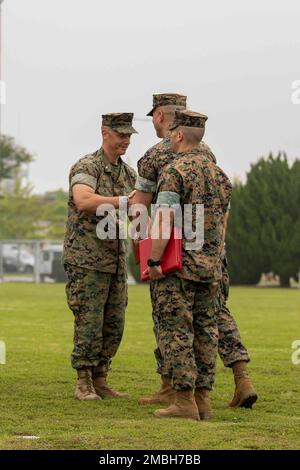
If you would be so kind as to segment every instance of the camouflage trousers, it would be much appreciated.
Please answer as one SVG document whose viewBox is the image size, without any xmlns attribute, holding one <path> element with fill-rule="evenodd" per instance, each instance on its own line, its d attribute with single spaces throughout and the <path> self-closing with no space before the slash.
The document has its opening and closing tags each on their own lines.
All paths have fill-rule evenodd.
<svg viewBox="0 0 300 470">
<path fill-rule="evenodd" d="M 98 367 L 106 375 L 112 359 L 116 354 L 122 338 L 124 329 L 125 311 L 127 304 L 127 275 L 125 271 L 114 274 L 92 271 L 65 263 L 65 268 L 68 278 L 68 282 L 66 286 L 66 291 L 68 304 L 74 315 L 74 347 L 71 357 L 72 368 L 78 369 L 86 367 Z"/>
<path fill-rule="evenodd" d="M 249 362 L 250 358 L 246 348 L 245 347 L 242 342 L 238 327 L 231 313 L 226 305 L 229 293 L 229 277 L 227 269 L 227 263 L 225 258 L 222 267 L 222 278 L 220 282 L 220 309 L 217 316 L 217 321 L 219 337 L 218 351 L 221 359 L 225 367 L 230 367 L 234 363 L 238 361 L 244 361 Z"/>
<path fill-rule="evenodd" d="M 157 321 L 154 330 L 163 361 L 164 374 L 172 378 L 173 388 L 177 390 L 190 390 L 201 385 L 210 390 L 214 382 L 215 370 L 218 342 L 216 316 L 218 296 L 217 292 L 218 286 L 213 284 L 203 283 L 182 279 L 175 274 L 158 281 L 151 282 L 152 298 Z"/>
<path fill-rule="evenodd" d="M 220 282 L 219 296 L 217 316 L 218 342 L 218 353 L 225 367 L 231 367 L 234 362 L 241 361 L 249 362 L 250 360 L 248 353 L 242 342 L 238 327 L 232 315 L 226 305 L 229 291 L 229 278 L 225 263 L 223 266 L 223 276 Z M 159 309 L 156 302 L 155 283 L 151 281 L 150 288 L 152 307 L 152 313 L 154 328 L 154 334 L 158 345 L 159 314 Z M 162 353 L 159 345 L 154 352 L 157 364 L 157 372 L 161 375 L 168 376 L 169 372 L 165 366 Z M 205 378 L 202 383 L 199 376 L 198 381 L 199 387 L 205 387 Z"/>
</svg>

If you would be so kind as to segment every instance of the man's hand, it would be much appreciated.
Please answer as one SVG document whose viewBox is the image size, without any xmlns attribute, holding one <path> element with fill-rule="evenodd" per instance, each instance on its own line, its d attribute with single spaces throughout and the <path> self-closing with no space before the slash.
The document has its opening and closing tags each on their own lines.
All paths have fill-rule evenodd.
<svg viewBox="0 0 300 470">
<path fill-rule="evenodd" d="M 128 196 L 128 206 L 131 206 L 132 205 L 134 201 L 134 197 L 136 193 L 136 190 L 133 190 Z"/>
<path fill-rule="evenodd" d="M 152 267 L 149 267 L 145 270 L 143 274 L 145 275 L 149 274 L 150 278 L 150 280 L 159 280 L 165 278 L 165 276 L 162 272 L 162 270 L 161 266 L 156 266 Z"/>
<path fill-rule="evenodd" d="M 146 193 L 139 190 L 136 190 L 132 200 L 131 199 L 131 204 L 142 204 L 148 208 L 151 204 L 153 197 L 153 193 Z"/>
</svg>

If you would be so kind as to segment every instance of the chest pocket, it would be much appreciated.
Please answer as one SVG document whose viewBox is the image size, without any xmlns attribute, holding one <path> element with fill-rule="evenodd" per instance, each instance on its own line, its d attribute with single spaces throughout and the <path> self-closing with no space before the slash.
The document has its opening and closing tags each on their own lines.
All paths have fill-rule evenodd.
<svg viewBox="0 0 300 470">
<path fill-rule="evenodd" d="M 111 172 L 109 167 L 105 167 L 100 169 L 99 175 L 97 179 L 96 194 L 102 195 L 105 196 L 113 196 L 114 194 L 114 184 L 111 176 Z"/>
<path fill-rule="evenodd" d="M 97 182 L 96 193 L 100 195 L 107 196 L 115 196 L 128 195 L 133 189 L 134 185 L 134 181 L 131 181 L 126 171 L 122 165 L 118 172 L 113 170 L 107 166 L 100 170 Z"/>
</svg>

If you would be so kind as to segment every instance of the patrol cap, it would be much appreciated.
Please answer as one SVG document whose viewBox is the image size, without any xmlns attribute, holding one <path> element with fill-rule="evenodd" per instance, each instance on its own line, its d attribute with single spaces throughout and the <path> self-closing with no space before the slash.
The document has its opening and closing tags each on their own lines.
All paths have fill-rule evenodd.
<svg viewBox="0 0 300 470">
<path fill-rule="evenodd" d="M 190 127 L 195 128 L 203 128 L 205 127 L 205 123 L 208 118 L 206 115 L 199 113 L 191 111 L 186 110 L 180 111 L 182 110 L 176 110 L 175 113 L 174 121 L 168 126 L 169 130 L 172 130 L 180 126 Z"/>
<path fill-rule="evenodd" d="M 133 128 L 132 123 L 134 114 L 132 113 L 108 113 L 110 114 L 106 114 L 102 115 L 102 126 L 110 127 L 111 128 L 116 131 L 120 133 L 128 134 L 137 133 L 137 131 Z"/>
<path fill-rule="evenodd" d="M 153 97 L 153 107 L 151 111 L 146 115 L 148 116 L 152 116 L 156 108 L 162 106 L 167 106 L 171 105 L 181 107 L 179 108 L 185 109 L 186 107 L 187 97 L 183 95 L 172 93 L 164 93 L 162 94 L 154 94 Z"/>
</svg>

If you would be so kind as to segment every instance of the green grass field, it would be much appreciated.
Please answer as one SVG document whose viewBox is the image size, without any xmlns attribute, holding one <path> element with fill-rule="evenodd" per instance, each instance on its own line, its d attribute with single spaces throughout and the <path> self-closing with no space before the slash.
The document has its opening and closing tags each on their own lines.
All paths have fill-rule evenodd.
<svg viewBox="0 0 300 470">
<path fill-rule="evenodd" d="M 239 324 L 243 339 L 250 351 L 252 359 L 250 369 L 260 398 L 253 410 L 231 409 L 226 405 L 233 393 L 232 373 L 219 362 L 215 389 L 212 395 L 215 417 L 209 422 L 197 422 L 175 419 L 159 420 L 152 415 L 157 406 L 141 407 L 137 405 L 138 396 L 155 391 L 159 383 L 153 356 L 154 341 L 152 331 L 150 304 L 147 286 L 131 286 L 129 292 L 129 304 L 124 338 L 110 374 L 110 381 L 113 386 L 130 392 L 131 398 L 127 400 L 107 400 L 92 403 L 78 402 L 73 399 L 75 375 L 68 362 L 72 346 L 72 315 L 65 303 L 64 285 L 0 284 L 0 340 L 5 341 L 7 349 L 7 365 L 0 365 L 0 449 L 235 449 L 300 449 L 300 367 L 291 363 L 291 343 L 300 338 L 300 291 L 279 289 L 232 288 L 229 304 Z M 39 440 L 26 440 L 20 437 L 26 435 L 38 436 Z"/>
</svg>

